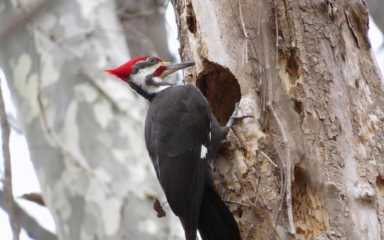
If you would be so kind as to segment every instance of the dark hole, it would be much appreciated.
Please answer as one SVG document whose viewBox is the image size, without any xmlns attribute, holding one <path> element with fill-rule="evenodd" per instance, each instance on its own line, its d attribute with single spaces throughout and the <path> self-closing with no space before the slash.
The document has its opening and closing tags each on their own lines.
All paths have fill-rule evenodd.
<svg viewBox="0 0 384 240">
<path fill-rule="evenodd" d="M 294 108 L 297 113 L 300 114 L 303 112 L 303 103 L 300 101 L 296 99 L 293 99 L 294 104 Z"/>
<path fill-rule="evenodd" d="M 287 62 L 286 70 L 293 79 L 294 80 L 298 79 L 300 74 L 300 66 L 298 52 L 297 48 L 291 48 Z"/>
<path fill-rule="evenodd" d="M 243 210 L 239 207 L 234 213 L 240 218 L 241 218 L 243 214 Z"/>
<path fill-rule="evenodd" d="M 230 71 L 230 70 L 218 64 L 211 62 L 207 60 L 203 60 L 203 70 L 198 76 L 196 82 L 197 87 L 199 88 L 206 97 L 214 114 L 220 123 L 223 125 L 226 123 L 234 110 L 236 103 L 240 101 L 241 97 L 240 87 L 234 75 Z"/>
<path fill-rule="evenodd" d="M 383 178 L 380 176 L 379 175 L 376 179 L 376 184 L 382 186 L 384 186 L 384 178 Z"/>
<path fill-rule="evenodd" d="M 187 10 L 186 19 L 187 26 L 190 32 L 194 34 L 197 30 L 197 26 L 195 14 L 192 4 L 193 3 L 189 3 L 187 6 Z"/>
<path fill-rule="evenodd" d="M 295 166 L 294 171 L 294 184 L 295 184 L 302 187 L 309 183 L 309 177 L 303 168 L 299 167 L 300 166 Z"/>
</svg>

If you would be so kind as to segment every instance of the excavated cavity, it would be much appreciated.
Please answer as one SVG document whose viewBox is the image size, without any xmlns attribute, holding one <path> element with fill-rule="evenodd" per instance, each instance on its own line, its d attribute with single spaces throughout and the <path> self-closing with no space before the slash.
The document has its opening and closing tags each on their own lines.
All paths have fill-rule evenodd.
<svg viewBox="0 0 384 240">
<path fill-rule="evenodd" d="M 187 5 L 186 12 L 186 21 L 188 29 L 191 33 L 195 34 L 197 30 L 197 25 L 195 13 L 191 2 Z"/>
<path fill-rule="evenodd" d="M 286 70 L 289 74 L 291 78 L 291 83 L 294 84 L 301 74 L 301 67 L 300 60 L 298 55 L 298 51 L 296 48 L 292 48 L 289 53 L 288 60 L 287 58 Z"/>
<path fill-rule="evenodd" d="M 299 236 L 303 236 L 303 239 L 314 239 L 317 237 L 328 228 L 328 215 L 323 202 L 320 192 L 316 190 L 316 188 L 310 184 L 310 177 L 308 173 L 302 168 L 297 165 L 294 169 L 294 181 L 292 185 L 292 196 L 293 214 L 294 220 L 296 227 L 296 231 Z"/>
<path fill-rule="evenodd" d="M 376 180 L 376 184 L 377 190 L 379 196 L 382 197 L 384 196 L 384 178 L 381 176 L 377 176 Z"/>
<path fill-rule="evenodd" d="M 203 71 L 197 76 L 196 85 L 202 92 L 205 95 L 209 102 L 212 110 L 219 122 L 223 125 L 227 122 L 235 108 L 235 104 L 240 101 L 241 97 L 240 86 L 237 80 L 230 70 L 216 63 L 211 62 L 207 60 L 203 60 Z"/>
<path fill-rule="evenodd" d="M 303 112 L 304 107 L 303 109 L 303 103 L 300 101 L 296 99 L 293 99 L 294 107 L 294 109 L 298 114 L 302 114 Z"/>
</svg>

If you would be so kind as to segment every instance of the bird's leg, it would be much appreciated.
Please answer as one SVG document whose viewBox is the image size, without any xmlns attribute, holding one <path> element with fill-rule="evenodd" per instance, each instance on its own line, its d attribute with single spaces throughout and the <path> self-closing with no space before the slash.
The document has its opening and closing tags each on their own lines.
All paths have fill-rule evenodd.
<svg viewBox="0 0 384 240">
<path fill-rule="evenodd" d="M 235 105 L 235 108 L 228 121 L 227 122 L 225 127 L 227 128 L 231 128 L 233 125 L 237 116 L 239 109 L 239 103 L 238 101 Z"/>
<path fill-rule="evenodd" d="M 239 103 L 238 101 L 235 105 L 235 108 L 233 112 L 225 126 L 228 129 L 233 127 L 236 122 L 236 120 L 240 120 L 246 118 L 253 118 L 253 116 L 252 115 L 248 115 L 238 116 L 239 109 Z"/>
<path fill-rule="evenodd" d="M 236 103 L 235 108 L 227 123 L 224 127 L 221 126 L 212 112 L 211 115 L 211 119 L 210 134 L 209 141 L 214 145 L 220 145 L 225 139 L 227 135 L 230 128 L 234 125 L 235 121 L 235 120 L 243 118 L 243 117 L 238 118 L 239 104 L 240 103 Z"/>
<path fill-rule="evenodd" d="M 238 112 L 238 102 L 235 107 L 235 109 L 227 123 L 224 127 L 220 125 L 213 113 L 211 111 L 210 122 L 210 129 L 208 141 L 211 143 L 207 146 L 209 146 L 208 157 L 211 160 L 216 158 L 218 150 L 220 146 L 225 140 L 227 135 L 230 128 L 234 123 L 234 121 Z"/>
<path fill-rule="evenodd" d="M 220 125 L 213 113 L 211 111 L 210 118 L 210 129 L 208 137 L 208 145 L 207 143 L 208 149 L 208 153 L 207 158 L 210 162 L 214 159 L 216 158 L 218 150 L 221 144 L 226 137 L 226 136 L 228 132 L 228 128 L 220 126 Z"/>
<path fill-rule="evenodd" d="M 216 158 L 218 150 L 220 147 L 220 145 L 226 141 L 226 137 L 230 128 L 231 128 L 236 124 L 236 120 L 247 118 L 252 116 L 248 115 L 244 116 L 238 116 L 239 108 L 239 103 L 236 103 L 235 108 L 235 109 L 232 114 L 227 123 L 224 127 L 220 125 L 215 116 L 214 116 L 212 112 L 210 118 L 211 119 L 210 124 L 210 131 L 208 141 L 211 143 L 207 145 L 210 146 L 208 152 L 208 159 L 212 160 Z"/>
</svg>

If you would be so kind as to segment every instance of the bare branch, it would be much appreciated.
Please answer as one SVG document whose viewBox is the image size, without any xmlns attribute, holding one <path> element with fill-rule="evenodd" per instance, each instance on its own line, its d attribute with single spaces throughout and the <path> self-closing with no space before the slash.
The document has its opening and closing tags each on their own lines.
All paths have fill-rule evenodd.
<svg viewBox="0 0 384 240">
<path fill-rule="evenodd" d="M 32 238 L 32 239 L 41 240 L 57 240 L 57 236 L 44 228 L 31 216 L 21 207 L 14 201 L 12 202 L 14 211 L 15 214 L 18 218 L 20 226 L 27 232 L 28 236 Z M 9 214 L 9 210 L 6 206 L 5 201 L 5 195 L 3 190 L 0 190 L 0 208 L 4 209 Z"/>
<path fill-rule="evenodd" d="M 124 113 L 125 112 L 126 112 L 117 102 L 100 83 L 93 79 L 89 74 L 84 71 L 81 71 L 80 70 L 79 75 L 97 90 L 99 94 L 103 96 L 112 106 L 116 111 Z"/>
<path fill-rule="evenodd" d="M 37 221 L 33 218 L 23 209 L 14 201 L 13 194 L 12 180 L 11 161 L 11 157 L 9 147 L 10 127 L 5 109 L 5 106 L 2 93 L 1 84 L 0 86 L 0 122 L 2 138 L 2 145 L 4 164 L 4 189 L 0 191 L 0 207 L 8 213 L 13 235 L 13 240 L 18 240 L 20 232 L 21 227 L 26 230 L 27 234 L 33 239 L 46 240 L 56 240 L 57 238 L 54 234 L 41 227 Z"/>
<path fill-rule="evenodd" d="M 11 129 L 17 133 L 19 134 L 23 134 L 23 130 L 21 129 L 20 124 L 19 124 L 17 119 L 16 118 L 16 117 L 9 113 L 7 115 L 8 124 L 9 124 Z"/>
<path fill-rule="evenodd" d="M 40 1 L 36 1 L 33 5 L 28 8 L 28 10 L 24 10 L 14 13 L 12 13 L 0 19 L 2 23 L 0 26 L 0 39 L 2 39 L 7 36 L 10 36 L 12 32 L 19 28 L 20 26 L 24 26 L 26 23 L 30 22 L 32 18 L 38 15 L 42 12 L 44 12 L 50 3 L 53 3 L 58 1 L 38 0 Z"/>
<path fill-rule="evenodd" d="M 22 195 L 21 198 L 35 203 L 41 206 L 45 207 L 46 205 L 41 193 L 31 192 L 33 193 L 27 193 Z"/>
<path fill-rule="evenodd" d="M 19 240 L 20 228 L 17 217 L 14 210 L 13 201 L 14 203 L 13 197 L 12 176 L 11 163 L 11 159 L 9 147 L 10 131 L 10 127 L 8 123 L 7 116 L 3 99 L 1 85 L 0 86 L 0 119 L 2 143 L 3 158 L 4 168 L 4 198 L 5 206 L 8 210 L 9 218 L 14 240 Z"/>
</svg>

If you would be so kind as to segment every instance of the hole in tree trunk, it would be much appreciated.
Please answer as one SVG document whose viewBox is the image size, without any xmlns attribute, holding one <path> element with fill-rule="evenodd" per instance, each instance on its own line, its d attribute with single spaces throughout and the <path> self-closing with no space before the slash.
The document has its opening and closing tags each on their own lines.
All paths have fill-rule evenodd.
<svg viewBox="0 0 384 240">
<path fill-rule="evenodd" d="M 382 196 L 380 197 L 384 196 L 384 177 L 381 176 L 377 176 L 376 180 L 376 184 L 379 196 Z"/>
<path fill-rule="evenodd" d="M 300 116 L 303 112 L 303 104 L 300 100 L 296 99 L 293 99 L 294 107 L 295 110 Z"/>
<path fill-rule="evenodd" d="M 203 62 L 203 70 L 198 76 L 196 82 L 197 87 L 200 89 L 207 99 L 214 114 L 220 123 L 223 125 L 227 122 L 235 108 L 235 104 L 240 101 L 241 97 L 240 87 L 237 80 L 230 70 L 216 63 L 211 62 L 205 59 Z"/>
<path fill-rule="evenodd" d="M 328 215 L 324 206 L 322 198 L 319 191 L 317 191 L 315 187 L 311 186 L 310 179 L 310 175 L 302 167 L 296 166 L 294 170 L 294 181 L 292 185 L 292 200 L 294 220 L 296 227 L 297 235 L 303 236 L 303 239 L 314 239 L 318 236 L 324 231 L 325 231 L 328 225 Z"/>
<path fill-rule="evenodd" d="M 197 30 L 197 26 L 195 14 L 192 3 L 190 3 L 187 5 L 186 16 L 186 20 L 187 26 L 189 31 L 194 34 Z"/>
</svg>

